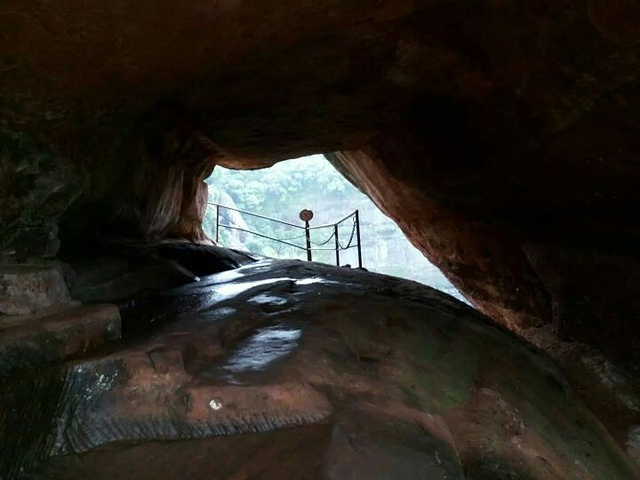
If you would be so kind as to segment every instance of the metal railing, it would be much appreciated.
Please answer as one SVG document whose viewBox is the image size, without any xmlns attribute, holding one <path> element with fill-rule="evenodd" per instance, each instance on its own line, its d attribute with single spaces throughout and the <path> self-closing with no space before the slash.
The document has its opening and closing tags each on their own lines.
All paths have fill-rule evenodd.
<svg viewBox="0 0 640 480">
<path fill-rule="evenodd" d="M 313 251 L 334 251 L 336 265 L 340 267 L 340 252 L 357 247 L 358 267 L 362 269 L 362 257 L 359 210 L 357 210 L 340 220 L 334 223 L 315 226 L 310 225 L 311 218 L 304 220 L 304 225 L 297 224 L 246 211 L 216 203 L 211 202 L 207 203 L 216 208 L 216 219 L 215 238 L 216 244 L 220 243 L 220 229 L 225 229 L 247 233 L 292 247 L 306 251 L 308 261 L 313 261 Z M 241 226 L 223 223 L 221 212 L 226 210 L 235 212 L 297 229 L 304 230 L 304 234 L 292 239 L 281 239 L 245 228 Z M 347 244 L 342 246 L 339 235 L 339 226 L 352 218 L 353 226 Z M 311 231 L 330 228 L 334 231 L 325 241 L 318 243 L 312 242 Z M 299 245 L 291 242 L 293 240 L 304 237 L 306 245 Z M 325 247 L 331 240 L 335 240 L 332 247 Z"/>
</svg>

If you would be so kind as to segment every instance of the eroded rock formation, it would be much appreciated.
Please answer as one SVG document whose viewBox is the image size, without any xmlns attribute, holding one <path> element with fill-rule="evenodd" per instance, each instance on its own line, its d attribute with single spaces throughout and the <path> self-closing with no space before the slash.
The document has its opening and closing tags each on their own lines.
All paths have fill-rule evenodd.
<svg viewBox="0 0 640 480">
<path fill-rule="evenodd" d="M 0 3 L 0 259 L 12 273 L 18 263 L 43 272 L 60 250 L 99 257 L 89 247 L 126 239 L 145 241 L 174 237 L 206 242 L 200 226 L 206 195 L 204 179 L 217 164 L 250 169 L 308 153 L 330 153 L 335 165 L 399 223 L 408 236 L 479 309 L 495 321 L 552 348 L 578 340 L 608 357 L 629 365 L 638 359 L 640 300 L 640 199 L 639 122 L 640 20 L 633 0 L 543 1 L 530 2 L 417 0 L 283 1 L 246 0 L 141 2 L 118 0 L 90 8 L 83 1 L 17 0 Z M 168 262 L 160 273 L 180 282 L 190 276 Z M 535 329 L 553 334 L 554 340 L 532 334 Z M 628 408 L 630 423 L 640 410 Z"/>
<path fill-rule="evenodd" d="M 497 321 L 516 329 L 555 322 L 560 335 L 579 338 L 621 357 L 632 354 L 638 344 L 637 314 L 638 216 L 638 87 L 637 8 L 632 1 L 539 2 L 353 1 L 282 2 L 271 6 L 257 0 L 130 5 L 120 0 L 95 10 L 75 1 L 61 6 L 44 0 L 35 3 L 11 2 L 0 5 L 0 86 L 2 130 L 3 205 L 0 238 L 5 259 L 55 254 L 59 220 L 63 239 L 90 238 L 94 234 L 115 236 L 204 238 L 199 227 L 205 193 L 202 180 L 216 163 L 248 168 L 311 152 L 345 151 L 338 161 L 347 174 L 405 229 L 409 236 L 477 306 Z"/>
<path fill-rule="evenodd" d="M 28 377 L 3 376 L 0 421 L 5 430 L 24 421 L 11 437 L 1 438 L 0 466 L 14 478 L 45 479 L 235 479 L 239 478 L 280 479 L 539 479 L 632 480 L 634 468 L 595 417 L 576 399 L 562 374 L 547 356 L 454 299 L 417 283 L 365 272 L 294 261 L 266 261 L 212 277 L 122 310 L 122 324 L 171 320 L 157 334 L 140 341 L 118 345 L 106 354 L 49 366 Z M 48 392 L 50 409 L 39 410 L 37 423 L 31 413 Z"/>
</svg>

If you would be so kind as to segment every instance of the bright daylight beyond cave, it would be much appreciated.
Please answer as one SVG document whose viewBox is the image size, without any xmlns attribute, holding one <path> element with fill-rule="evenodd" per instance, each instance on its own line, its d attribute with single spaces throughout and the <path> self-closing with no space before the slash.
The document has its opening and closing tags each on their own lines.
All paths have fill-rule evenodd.
<svg viewBox="0 0 640 480">
<path fill-rule="evenodd" d="M 310 208 L 314 216 L 310 224 L 315 229 L 309 232 L 313 259 L 328 264 L 336 265 L 336 248 L 341 265 L 358 266 L 358 258 L 354 219 L 350 218 L 337 225 L 338 244 L 335 240 L 336 232 L 333 225 L 358 210 L 360 222 L 363 266 L 368 270 L 418 281 L 460 298 L 464 299 L 443 275 L 406 238 L 397 226 L 377 208 L 373 202 L 345 179 L 323 156 L 317 155 L 279 163 L 268 169 L 245 171 L 231 170 L 218 167 L 207 181 L 209 203 L 203 222 L 204 231 L 211 239 L 216 238 L 217 223 L 221 224 L 219 240 L 222 245 L 274 258 L 307 259 L 305 230 L 242 212 L 255 212 L 267 217 L 279 219 L 295 225 L 304 225 L 298 216 L 301 210 Z M 219 221 L 217 216 L 221 207 Z M 253 231 L 261 235 L 248 233 Z"/>
</svg>

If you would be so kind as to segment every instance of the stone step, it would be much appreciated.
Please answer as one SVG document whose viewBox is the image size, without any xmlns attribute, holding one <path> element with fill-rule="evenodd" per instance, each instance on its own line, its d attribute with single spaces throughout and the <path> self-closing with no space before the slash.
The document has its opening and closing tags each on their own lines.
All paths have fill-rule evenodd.
<svg viewBox="0 0 640 480">
<path fill-rule="evenodd" d="M 8 316 L 0 317 L 0 380 L 16 372 L 59 361 L 75 358 L 107 343 L 121 337 L 121 323 L 119 311 L 115 305 L 107 304 L 86 305 L 71 304 L 64 306 L 52 307 L 31 315 Z"/>
</svg>

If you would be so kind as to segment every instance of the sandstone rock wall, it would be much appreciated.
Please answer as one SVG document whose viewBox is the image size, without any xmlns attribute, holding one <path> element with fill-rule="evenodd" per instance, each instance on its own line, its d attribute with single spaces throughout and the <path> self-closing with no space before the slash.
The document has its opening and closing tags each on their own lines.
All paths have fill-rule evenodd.
<svg viewBox="0 0 640 480">
<path fill-rule="evenodd" d="M 637 266 L 640 231 L 640 174 L 637 111 L 640 106 L 637 6 L 631 0 L 522 2 L 418 0 L 282 1 L 275 4 L 261 0 L 139 2 L 115 1 L 90 10 L 83 1 L 57 2 L 6 2 L 0 5 L 0 98 L 2 214 L 0 242 L 6 255 L 23 258 L 55 256 L 57 227 L 63 242 L 76 245 L 106 237 L 162 238 L 170 235 L 202 240 L 199 224 L 205 197 L 203 181 L 215 163 L 249 169 L 307 153 L 342 151 L 343 169 L 401 224 L 411 239 L 489 316 L 514 329 L 553 323 L 561 335 L 575 336 L 623 358 L 635 353 L 638 342 Z"/>
</svg>

